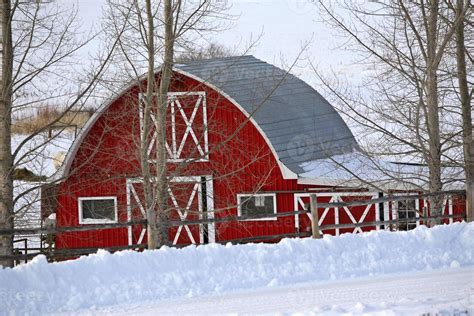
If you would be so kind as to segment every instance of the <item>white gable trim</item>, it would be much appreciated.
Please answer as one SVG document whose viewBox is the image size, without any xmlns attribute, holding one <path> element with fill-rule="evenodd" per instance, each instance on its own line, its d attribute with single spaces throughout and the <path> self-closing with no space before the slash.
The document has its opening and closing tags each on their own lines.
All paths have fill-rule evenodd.
<svg viewBox="0 0 474 316">
<path fill-rule="evenodd" d="M 73 143 L 61 167 L 57 170 L 55 174 L 50 177 L 49 181 L 63 181 L 69 174 L 70 169 L 79 148 L 88 133 L 99 118 L 116 100 L 122 96 L 124 92 L 130 89 L 138 83 L 135 81 L 130 84 L 119 94 L 115 95 L 102 104 L 86 123 Z M 204 80 L 185 71 L 173 67 L 173 71 L 188 77 L 206 85 L 226 98 L 244 114 L 260 133 L 269 147 L 275 158 L 279 166 L 283 179 L 296 179 L 298 178 L 297 174 L 292 171 L 286 166 L 281 161 L 275 149 L 267 136 L 259 125 L 255 120 L 240 104 L 221 89 Z M 140 83 L 146 76 L 142 76 L 138 81 Z M 159 68 L 155 73 L 162 71 Z"/>
</svg>

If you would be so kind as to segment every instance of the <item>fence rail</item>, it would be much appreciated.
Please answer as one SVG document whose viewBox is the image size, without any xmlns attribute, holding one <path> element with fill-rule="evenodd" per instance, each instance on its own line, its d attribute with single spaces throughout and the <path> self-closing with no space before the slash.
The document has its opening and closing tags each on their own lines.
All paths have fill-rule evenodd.
<svg viewBox="0 0 474 316">
<path fill-rule="evenodd" d="M 132 249 L 143 249 L 148 246 L 145 244 L 135 244 L 128 246 L 100 247 L 65 249 L 55 249 L 49 250 L 42 248 L 44 250 L 36 253 L 18 254 L 7 256 L 0 256 L 0 260 L 5 259 L 24 260 L 28 260 L 38 255 L 42 254 L 51 259 L 69 258 L 77 256 L 91 254 L 96 252 L 100 249 L 104 249 L 111 252 Z M 320 237 L 314 237 L 311 230 L 308 232 L 297 232 L 271 235 L 247 237 L 216 242 L 221 244 L 232 243 L 232 244 L 241 243 L 273 241 L 285 238 L 297 238 L 313 236 L 315 239 Z M 404 219 L 399 219 L 346 224 L 340 224 L 318 225 L 319 229 L 317 230 L 326 230 L 339 228 L 374 227 L 378 225 L 388 225 L 404 223 L 412 221 L 414 219 L 406 218 Z M 466 215 L 462 213 L 463 214 L 430 216 L 417 217 L 416 220 L 425 221 L 436 219 L 460 218 Z M 139 221 L 120 224 L 120 227 L 124 227 L 124 225 L 129 225 L 146 224 L 146 221 Z M 302 211 L 299 213 L 307 213 L 310 211 Z M 227 222 L 230 222 L 230 218 L 226 218 Z M 31 250 L 40 250 L 39 249 L 28 249 Z M 235 221 L 235 216 L 232 221 Z"/>
<path fill-rule="evenodd" d="M 121 228 L 128 228 L 129 226 L 140 225 L 146 225 L 148 221 L 144 220 L 134 221 L 120 223 L 102 224 L 89 224 L 82 226 L 66 226 L 55 228 L 42 228 L 14 229 L 0 229 L 0 236 L 11 235 L 24 235 L 47 234 L 52 234 L 74 232 L 94 231 Z"/>
<path fill-rule="evenodd" d="M 465 191 L 457 191 L 448 191 L 422 194 L 389 196 L 364 200 L 357 200 L 342 202 L 318 203 L 317 198 L 317 193 L 309 193 L 311 203 L 307 205 L 305 210 L 299 210 L 277 213 L 271 216 L 279 217 L 290 217 L 302 214 L 311 214 L 312 222 L 311 231 L 305 232 L 298 232 L 259 236 L 254 236 L 222 241 L 217 241 L 217 243 L 239 243 L 273 241 L 285 238 L 291 238 L 306 237 L 321 238 L 320 231 L 334 229 L 346 229 L 362 227 L 379 227 L 382 225 L 396 225 L 415 221 L 424 221 L 428 222 L 433 220 L 459 218 L 464 218 L 466 214 L 426 216 L 421 216 L 414 218 L 401 218 L 378 221 L 319 225 L 318 223 L 317 210 L 323 208 L 348 207 L 360 206 L 405 200 L 416 200 L 438 195 L 465 195 Z M 133 244 L 135 245 L 124 246 L 63 249 L 40 249 L 28 249 L 25 246 L 24 254 L 17 254 L 6 256 L 0 256 L 0 259 L 29 260 L 41 253 L 51 259 L 71 258 L 96 252 L 100 249 L 104 249 L 112 252 L 121 250 L 132 249 L 142 249 L 148 246 L 145 244 Z M 107 224 L 98 224 L 78 226 L 51 228 L 40 228 L 18 229 L 9 230 L 5 229 L 0 230 L 0 236 L 5 235 L 19 235 L 56 234 L 76 232 L 94 231 L 110 229 L 125 228 L 137 225 L 147 225 L 147 220 L 140 220 L 121 223 Z M 255 215 L 251 216 L 231 216 L 219 217 L 195 220 L 184 220 L 182 221 L 172 220 L 168 222 L 169 226 L 195 225 L 208 224 L 237 222 L 245 220 L 256 220 L 265 218 L 269 215 Z M 39 252 L 31 253 L 35 250 L 39 250 Z M 22 249 L 16 248 L 17 251 Z"/>
<path fill-rule="evenodd" d="M 0 255 L 0 260 L 8 259 L 19 260 L 29 260 L 39 255 L 44 255 L 50 259 L 63 259 L 76 257 L 78 256 L 91 254 L 96 252 L 101 249 L 106 250 L 112 252 L 123 250 L 139 249 L 143 249 L 148 246 L 145 244 L 135 244 L 133 245 L 124 246 L 102 247 L 76 248 L 70 249 L 52 249 L 50 250 L 43 248 L 43 250 L 35 253 L 16 254 L 8 256 Z M 42 248 L 34 248 L 28 250 L 38 250 Z M 15 248 L 20 250 L 22 248 Z"/>
</svg>

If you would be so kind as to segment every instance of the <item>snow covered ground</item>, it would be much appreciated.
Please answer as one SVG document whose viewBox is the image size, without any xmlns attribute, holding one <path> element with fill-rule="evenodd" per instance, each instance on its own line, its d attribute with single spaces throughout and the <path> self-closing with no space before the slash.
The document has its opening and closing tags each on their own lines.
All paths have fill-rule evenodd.
<svg viewBox="0 0 474 316">
<path fill-rule="evenodd" d="M 0 305 L 6 314 L 42 314 L 80 312 L 85 314 L 106 313 L 112 314 L 201 313 L 226 313 L 279 312 L 298 313 L 319 312 L 336 313 L 350 311 L 357 313 L 398 312 L 412 311 L 423 312 L 462 312 L 472 308 L 474 261 L 474 224 L 458 223 L 447 226 L 440 226 L 430 229 L 423 227 L 407 232 L 374 231 L 362 234 L 346 234 L 338 237 L 326 236 L 321 240 L 303 239 L 287 239 L 277 244 L 252 244 L 231 246 L 211 245 L 178 249 L 168 248 L 140 253 L 129 251 L 112 254 L 102 251 L 97 254 L 67 262 L 48 264 L 45 258 L 40 256 L 28 264 L 0 271 Z"/>
<path fill-rule="evenodd" d="M 299 285 L 294 285 L 212 296 L 180 299 L 156 303 L 134 303 L 99 309 L 91 309 L 79 311 L 78 315 L 142 315 L 173 314 L 177 315 L 190 314 L 269 314 L 338 314 L 419 315 L 469 315 L 474 313 L 474 267 L 456 268 L 388 275 L 386 276 L 357 278 L 349 281 L 316 282 Z"/>
</svg>

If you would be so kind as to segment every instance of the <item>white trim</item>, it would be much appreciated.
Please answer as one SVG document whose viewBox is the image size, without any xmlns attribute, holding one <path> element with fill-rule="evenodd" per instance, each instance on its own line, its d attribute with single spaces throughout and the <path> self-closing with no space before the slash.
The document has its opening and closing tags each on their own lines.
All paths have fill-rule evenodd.
<svg viewBox="0 0 474 316">
<path fill-rule="evenodd" d="M 297 184 L 306 185 L 325 185 L 333 187 L 336 186 L 341 186 L 350 188 L 354 187 L 355 188 L 360 188 L 367 187 L 367 184 L 365 184 L 361 181 L 355 180 L 348 180 L 328 178 L 319 177 L 313 178 L 302 177 L 298 177 L 297 180 Z"/>
<path fill-rule="evenodd" d="M 237 209 L 238 217 L 242 217 L 241 203 L 242 205 L 241 198 L 246 197 L 251 197 L 262 196 L 266 197 L 269 196 L 273 197 L 273 209 L 274 207 L 273 213 L 277 215 L 277 204 L 276 193 L 257 193 L 253 194 L 237 194 Z M 274 217 L 268 217 L 256 219 L 237 219 L 240 221 L 274 221 L 278 219 L 275 215 Z"/>
<path fill-rule="evenodd" d="M 294 223 L 295 221 L 295 233 L 299 233 L 300 231 L 299 219 L 299 215 L 297 214 L 295 214 Z M 294 211 L 296 212 L 298 210 L 299 206 L 299 201 L 295 194 L 293 198 L 294 202 Z"/>
<path fill-rule="evenodd" d="M 415 213 L 415 223 L 416 227 L 420 226 L 420 222 L 419 218 L 420 216 L 419 212 L 424 210 L 420 210 L 420 199 L 407 199 L 403 200 L 400 200 L 388 202 L 391 204 L 392 208 L 392 219 L 395 219 L 394 220 L 399 218 L 399 202 L 402 201 L 409 201 L 414 200 L 415 202 L 415 210 L 413 210 Z M 418 196 L 418 194 L 417 193 L 407 192 L 405 193 L 402 192 L 398 193 L 394 193 L 393 196 Z M 406 221 L 407 228 L 409 224 L 413 224 L 412 222 Z M 423 199 L 424 203 L 424 206 L 426 206 L 426 201 L 427 200 Z M 410 210 L 406 210 L 404 211 L 408 211 Z"/>
<path fill-rule="evenodd" d="M 118 221 L 118 212 L 117 197 L 115 196 L 96 196 L 92 197 L 79 197 L 78 200 L 79 223 L 79 224 L 83 225 L 92 224 L 100 224 L 117 223 Z M 83 215 L 82 201 L 86 201 L 87 200 L 113 200 L 114 202 L 114 220 L 106 219 L 92 219 L 84 218 Z"/>
<path fill-rule="evenodd" d="M 175 176 L 170 179 L 170 182 L 178 182 L 176 183 L 183 182 L 183 183 L 190 182 L 201 182 L 201 177 L 204 177 L 202 176 Z"/>
<path fill-rule="evenodd" d="M 141 183 L 143 181 L 138 178 L 128 178 L 126 181 L 127 203 L 127 218 L 128 222 L 132 221 L 132 217 L 131 196 L 132 196 L 138 206 L 141 213 L 144 219 L 146 219 L 146 212 L 132 184 Z M 139 237 L 136 244 L 141 244 L 144 238 L 146 231 L 146 225 L 142 225 L 142 229 Z M 128 226 L 128 239 L 129 245 L 133 245 L 133 237 L 132 226 Z"/>
<path fill-rule="evenodd" d="M 375 203 L 375 221 L 380 221 L 380 203 Z M 377 224 L 376 226 L 376 230 L 380 230 L 380 224 Z M 378 198 L 378 195 L 377 196 Z"/>
<path fill-rule="evenodd" d="M 384 221 L 386 221 L 390 220 L 390 203 L 387 201 L 383 203 L 384 207 L 383 206 L 384 212 Z M 390 231 L 390 225 L 384 224 L 385 230 Z"/>
<path fill-rule="evenodd" d="M 165 145 L 168 154 L 167 161 L 171 163 L 175 163 L 191 161 L 196 162 L 209 162 L 208 130 L 207 126 L 206 91 L 192 91 L 190 92 L 168 92 L 167 97 L 167 104 L 170 108 L 171 116 L 171 147 L 167 140 Z M 179 96 L 198 96 L 192 112 L 189 118 L 184 111 L 179 100 Z M 180 158 L 188 137 L 192 138 L 200 157 Z M 197 137 L 193 127 L 194 122 L 199 109 L 202 109 L 202 116 L 203 136 L 202 141 L 205 143 L 201 147 L 201 139 Z M 157 143 L 156 136 L 157 122 L 154 113 L 151 111 L 151 120 L 153 124 L 153 135 L 149 141 L 147 152 L 148 156 L 152 152 L 153 146 Z M 178 112 L 186 126 L 183 138 L 178 141 L 176 138 L 176 115 Z M 144 93 L 139 93 L 138 97 L 139 101 L 139 112 L 141 136 L 143 138 L 143 110 L 142 101 Z M 153 163 L 157 161 L 152 158 L 148 158 L 149 162 Z"/>
<path fill-rule="evenodd" d="M 448 213 L 449 215 L 453 215 L 453 202 L 452 195 L 448 195 L 447 197 L 448 201 Z M 454 217 L 450 217 L 449 220 L 449 224 L 452 224 L 454 221 Z"/>
<path fill-rule="evenodd" d="M 352 223 L 362 223 L 371 210 L 373 204 L 376 220 L 379 220 L 380 214 L 379 203 L 373 203 L 367 205 L 360 218 L 356 220 L 348 207 L 338 208 L 340 207 L 325 208 L 319 219 L 318 224 L 322 225 L 330 209 L 334 209 L 335 224 L 339 224 L 340 220 L 340 213 L 341 209 L 347 214 Z M 370 196 L 373 198 L 378 198 L 378 192 L 322 192 L 320 193 L 314 193 L 318 197 L 330 197 L 329 203 L 336 202 L 343 202 L 342 197 L 361 196 Z M 305 204 L 302 200 L 302 198 L 308 198 L 312 193 L 296 193 L 294 196 L 294 212 L 298 211 L 300 206 L 304 209 L 306 209 Z M 299 216 L 305 214 L 295 214 L 295 231 L 298 232 L 300 228 L 299 225 Z M 352 233 L 363 232 L 361 227 L 355 227 Z M 336 237 L 340 234 L 340 228 L 335 228 Z M 310 221 L 312 220 L 311 213 L 306 214 Z M 374 225 L 378 231 L 381 226 Z M 319 232 L 323 233 L 322 230 Z"/>
<path fill-rule="evenodd" d="M 281 172 L 284 179 L 296 179 L 298 178 L 297 174 L 292 171 L 286 166 L 283 163 L 280 159 L 273 145 L 263 130 L 251 115 L 234 99 L 232 97 L 216 86 L 192 74 L 182 70 L 178 69 L 174 69 L 174 71 L 197 81 L 202 83 L 206 85 L 217 92 L 228 100 L 242 112 L 249 120 L 259 132 L 262 136 L 269 147 L 275 158 L 278 163 Z"/>
<path fill-rule="evenodd" d="M 416 222 L 416 227 L 420 226 L 419 213 L 421 211 L 420 208 L 420 201 L 421 200 L 417 199 L 415 201 L 415 217 L 418 218 Z"/>
<path fill-rule="evenodd" d="M 111 97 L 98 108 L 80 131 L 78 136 L 73 143 L 70 148 L 62 165 L 50 179 L 52 181 L 63 181 L 66 175 L 68 174 L 77 152 L 88 133 L 100 116 L 117 100 L 124 95 L 126 91 L 137 85 L 136 83 L 146 79 L 144 74 L 142 77 L 130 84 L 118 94 Z M 298 179 L 297 174 L 292 171 L 286 166 L 281 161 L 273 145 L 263 130 L 255 120 L 240 104 L 221 89 L 210 83 L 200 78 L 185 71 L 173 67 L 174 72 L 185 76 L 204 84 L 226 98 L 243 113 L 260 133 L 269 147 L 280 168 L 280 170 L 284 179 Z M 159 73 L 162 69 L 157 69 L 155 73 Z"/>
<path fill-rule="evenodd" d="M 356 188 L 361 189 L 359 188 L 373 189 L 368 183 L 360 180 L 350 179 L 340 179 L 325 177 L 312 177 L 314 178 L 299 176 L 297 179 L 297 184 L 304 185 L 311 185 L 326 186 L 335 187 Z M 401 183 L 397 182 L 387 182 L 383 183 L 378 183 L 377 186 L 385 190 L 399 190 L 403 191 L 410 190 L 415 191 L 419 190 L 419 187 L 411 186 L 411 187 Z"/>
<path fill-rule="evenodd" d="M 127 221 L 130 222 L 131 220 L 132 211 L 131 204 L 131 193 L 129 185 L 129 179 L 127 179 L 126 182 L 126 193 L 127 213 Z M 132 227 L 128 225 L 127 229 L 128 241 L 128 245 L 132 245 L 133 243 L 132 231 Z"/>
<path fill-rule="evenodd" d="M 214 207 L 214 197 L 213 182 L 213 178 L 210 174 L 210 176 L 204 176 L 206 177 L 207 209 L 207 218 L 209 219 L 213 219 L 215 218 Z M 215 243 L 216 241 L 216 234 L 215 223 L 209 223 L 207 226 L 208 242 L 211 243 Z"/>
<path fill-rule="evenodd" d="M 201 188 L 198 182 L 190 182 L 195 184 L 194 185 L 183 212 L 181 212 L 180 207 L 172 190 L 168 186 L 168 192 L 173 203 L 176 208 L 176 210 L 181 221 L 185 221 L 187 218 L 189 209 L 195 198 L 197 191 L 198 193 L 198 204 L 199 212 L 202 213 L 202 206 L 200 202 Z M 188 225 L 183 224 L 178 226 L 178 229 L 173 239 L 173 245 L 176 245 L 180 236 L 182 229 L 184 228 L 192 244 L 196 244 L 194 237 Z M 174 182 L 183 182 L 181 181 L 171 181 Z"/>
<path fill-rule="evenodd" d="M 201 179 L 203 176 L 206 180 L 207 200 L 207 212 L 208 218 L 214 218 L 213 184 L 213 179 L 211 175 L 204 175 L 202 176 L 177 176 L 169 179 L 170 182 L 180 183 L 194 183 L 193 191 L 189 198 L 186 206 L 184 212 L 177 210 L 179 218 L 184 221 L 187 218 L 188 212 L 187 210 L 196 197 L 196 193 L 198 193 L 198 206 L 201 213 L 202 213 L 202 190 Z M 142 183 L 144 179 L 138 178 L 128 178 L 126 182 L 127 190 L 127 217 L 130 222 L 131 220 L 131 203 L 132 195 L 138 206 L 143 217 L 146 218 L 145 211 L 137 194 L 132 184 Z M 180 225 L 173 239 L 173 244 L 176 244 L 184 228 L 184 230 L 188 236 L 192 244 L 197 244 L 188 225 Z M 215 223 L 211 223 L 207 225 L 208 227 L 208 243 L 214 243 L 216 239 Z M 204 242 L 203 225 L 199 225 L 199 239 L 201 244 Z M 128 226 L 128 240 L 130 246 L 133 242 L 132 227 Z M 170 197 L 175 207 L 179 207 L 177 203 L 178 203 L 171 189 L 167 189 L 169 190 Z M 142 242 L 146 232 L 146 226 L 144 226 L 141 231 L 137 244 Z M 200 214 L 198 219 L 202 219 L 202 214 Z"/>
</svg>

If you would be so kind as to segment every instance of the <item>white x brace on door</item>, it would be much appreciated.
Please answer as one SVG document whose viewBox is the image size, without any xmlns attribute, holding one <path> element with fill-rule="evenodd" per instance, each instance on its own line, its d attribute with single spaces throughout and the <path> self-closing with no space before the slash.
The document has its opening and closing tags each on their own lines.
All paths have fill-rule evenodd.
<svg viewBox="0 0 474 316">
<path fill-rule="evenodd" d="M 168 135 L 165 146 L 167 151 L 169 162 L 181 162 L 191 160 L 194 162 L 209 161 L 208 152 L 207 108 L 205 92 L 201 91 L 199 92 L 172 92 L 168 93 L 168 105 L 166 118 Z M 156 131 L 158 127 L 158 123 L 156 119 L 156 109 L 152 109 L 150 114 L 151 130 L 148 141 L 148 148 L 147 152 L 151 162 L 153 159 L 153 153 L 157 144 L 157 139 L 158 135 Z M 139 101 L 140 107 L 140 123 L 141 131 L 143 131 L 144 114 L 143 107 L 143 103 Z M 140 94 L 140 100 L 144 97 Z"/>
<path fill-rule="evenodd" d="M 331 193 L 317 193 L 317 197 L 330 197 L 329 203 L 334 202 L 343 202 L 343 197 L 351 197 L 362 196 L 370 198 L 377 198 L 379 193 L 361 192 L 341 192 L 335 193 L 329 192 Z M 342 209 L 347 215 L 351 222 L 355 224 L 363 222 L 372 208 L 374 209 L 376 222 L 380 219 L 379 203 L 367 205 L 364 210 L 359 219 L 357 221 L 349 208 L 344 206 Z M 295 211 L 300 210 L 307 210 L 306 203 L 309 203 L 309 193 L 299 193 L 294 195 L 294 205 Z M 319 217 L 318 225 L 322 225 L 330 210 L 334 210 L 334 224 L 340 224 L 340 207 L 335 207 L 333 208 L 325 208 L 323 212 Z M 305 215 L 301 215 L 295 214 L 295 228 L 298 232 L 300 228 L 300 217 Z M 352 233 L 363 232 L 361 227 L 355 227 Z M 336 235 L 340 235 L 340 228 L 335 228 Z M 311 213 L 306 213 L 306 214 L 310 221 L 312 220 Z M 377 225 L 375 229 L 379 230 L 381 226 Z"/>
<path fill-rule="evenodd" d="M 190 219 L 190 214 L 194 214 L 192 219 L 214 218 L 213 208 L 214 210 L 213 193 L 212 176 L 180 176 L 170 179 L 170 186 L 168 189 L 169 198 L 171 202 L 171 213 L 169 217 L 173 220 L 185 221 Z M 169 237 L 173 245 L 182 244 L 184 239 L 184 243 L 195 244 L 202 244 L 206 242 L 215 243 L 215 227 L 214 223 L 195 225 L 188 225 L 183 223 L 176 228 L 170 228 Z M 137 213 L 141 219 L 146 218 L 146 210 L 142 201 L 143 197 L 140 191 L 143 185 L 143 179 L 127 179 L 127 217 L 128 221 L 137 220 Z M 128 227 L 128 241 L 129 245 L 143 243 L 146 232 L 146 226 L 137 228 Z M 182 187 L 185 190 L 180 190 L 180 183 Z M 197 210 L 193 208 L 197 206 Z"/>
</svg>

